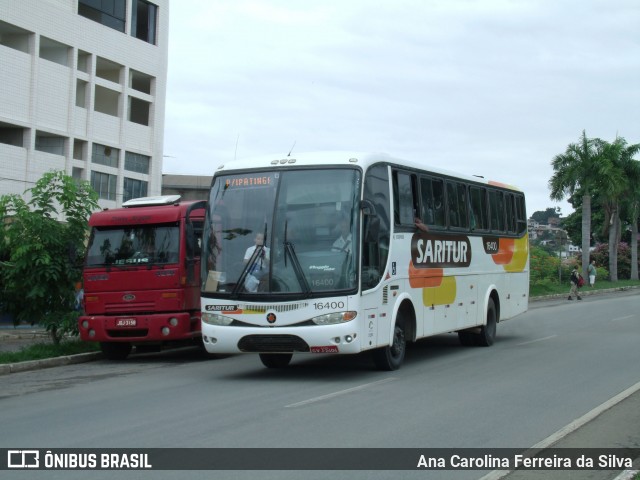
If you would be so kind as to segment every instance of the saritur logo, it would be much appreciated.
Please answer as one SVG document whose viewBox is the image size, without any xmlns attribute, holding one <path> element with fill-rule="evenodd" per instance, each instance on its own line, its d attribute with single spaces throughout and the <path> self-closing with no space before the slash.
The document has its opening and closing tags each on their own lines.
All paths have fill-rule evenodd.
<svg viewBox="0 0 640 480">
<path fill-rule="evenodd" d="M 7 467 L 13 469 L 39 468 L 39 450 L 7 450 Z"/>
</svg>

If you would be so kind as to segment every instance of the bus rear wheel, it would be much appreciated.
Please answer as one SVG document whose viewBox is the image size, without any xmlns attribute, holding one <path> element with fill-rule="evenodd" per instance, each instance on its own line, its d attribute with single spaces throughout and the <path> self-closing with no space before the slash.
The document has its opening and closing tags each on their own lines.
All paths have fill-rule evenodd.
<svg viewBox="0 0 640 480">
<path fill-rule="evenodd" d="M 488 302 L 486 324 L 480 328 L 480 333 L 476 337 L 476 344 L 479 346 L 492 346 L 495 340 L 497 328 L 497 315 L 495 305 L 493 300 L 491 297 Z"/>
<path fill-rule="evenodd" d="M 127 358 L 132 349 L 132 344 L 125 342 L 100 342 L 100 347 L 102 352 L 108 360 L 123 360 Z"/>
<path fill-rule="evenodd" d="M 399 369 L 402 364 L 403 363 L 406 351 L 406 339 L 403 325 L 397 322 L 394 328 L 393 342 L 392 345 L 376 349 L 372 353 L 374 363 L 379 370 L 391 371 Z"/>
<path fill-rule="evenodd" d="M 293 353 L 261 353 L 259 355 L 260 359 L 265 367 L 270 368 L 284 368 L 288 366 L 292 358 Z"/>
</svg>

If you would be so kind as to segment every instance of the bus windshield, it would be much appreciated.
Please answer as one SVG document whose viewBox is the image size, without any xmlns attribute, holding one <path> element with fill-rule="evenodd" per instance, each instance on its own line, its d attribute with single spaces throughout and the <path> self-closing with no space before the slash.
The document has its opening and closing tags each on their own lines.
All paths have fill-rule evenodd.
<svg viewBox="0 0 640 480">
<path fill-rule="evenodd" d="M 353 168 L 308 169 L 265 171 L 216 176 L 211 191 L 203 241 L 204 249 L 202 275 L 203 294 L 234 297 L 242 295 L 283 294 L 299 297 L 324 296 L 340 291 L 354 291 L 357 286 L 356 265 L 357 251 L 357 211 L 361 180 L 361 171 Z"/>
<path fill-rule="evenodd" d="M 103 228 L 95 227 L 92 231 L 87 252 L 86 267 L 116 266 L 140 266 L 177 263 L 179 256 L 179 225 L 175 224 L 123 226 Z"/>
</svg>

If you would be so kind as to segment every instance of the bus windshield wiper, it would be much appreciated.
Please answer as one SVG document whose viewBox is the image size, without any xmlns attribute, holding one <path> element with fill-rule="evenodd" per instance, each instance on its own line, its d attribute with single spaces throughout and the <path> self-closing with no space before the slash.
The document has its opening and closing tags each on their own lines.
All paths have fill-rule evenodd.
<svg viewBox="0 0 640 480">
<path fill-rule="evenodd" d="M 311 294 L 311 288 L 305 276 L 302 268 L 296 255 L 294 247 L 292 243 L 288 241 L 284 241 L 283 244 L 285 248 L 285 263 L 287 255 L 290 257 L 295 274 L 298 281 L 302 287 L 304 296 L 308 298 Z"/>
<path fill-rule="evenodd" d="M 231 293 L 230 298 L 237 298 L 239 292 L 245 282 L 246 278 L 249 273 L 257 263 L 263 252 L 265 248 L 264 245 L 258 245 L 255 249 L 250 258 L 244 267 L 239 277 L 238 281 L 234 287 Z"/>
<path fill-rule="evenodd" d="M 265 244 L 267 237 L 267 223 L 265 222 L 264 232 L 263 237 L 263 245 L 257 245 L 254 251 L 249 260 L 244 267 L 240 275 L 238 280 L 233 289 L 230 295 L 230 298 L 237 298 L 241 288 L 243 287 L 247 276 L 259 259 L 262 258 L 263 253 L 266 247 Z"/>
</svg>

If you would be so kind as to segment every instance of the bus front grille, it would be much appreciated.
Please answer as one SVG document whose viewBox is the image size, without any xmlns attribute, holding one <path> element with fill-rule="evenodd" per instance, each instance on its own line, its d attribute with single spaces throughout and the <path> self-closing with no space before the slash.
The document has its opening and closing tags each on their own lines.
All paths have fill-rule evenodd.
<svg viewBox="0 0 640 480">
<path fill-rule="evenodd" d="M 304 340 L 297 336 L 293 335 L 249 335 L 240 339 L 238 343 L 238 347 L 242 352 L 261 353 L 296 352 L 310 352 L 309 346 Z"/>
</svg>

